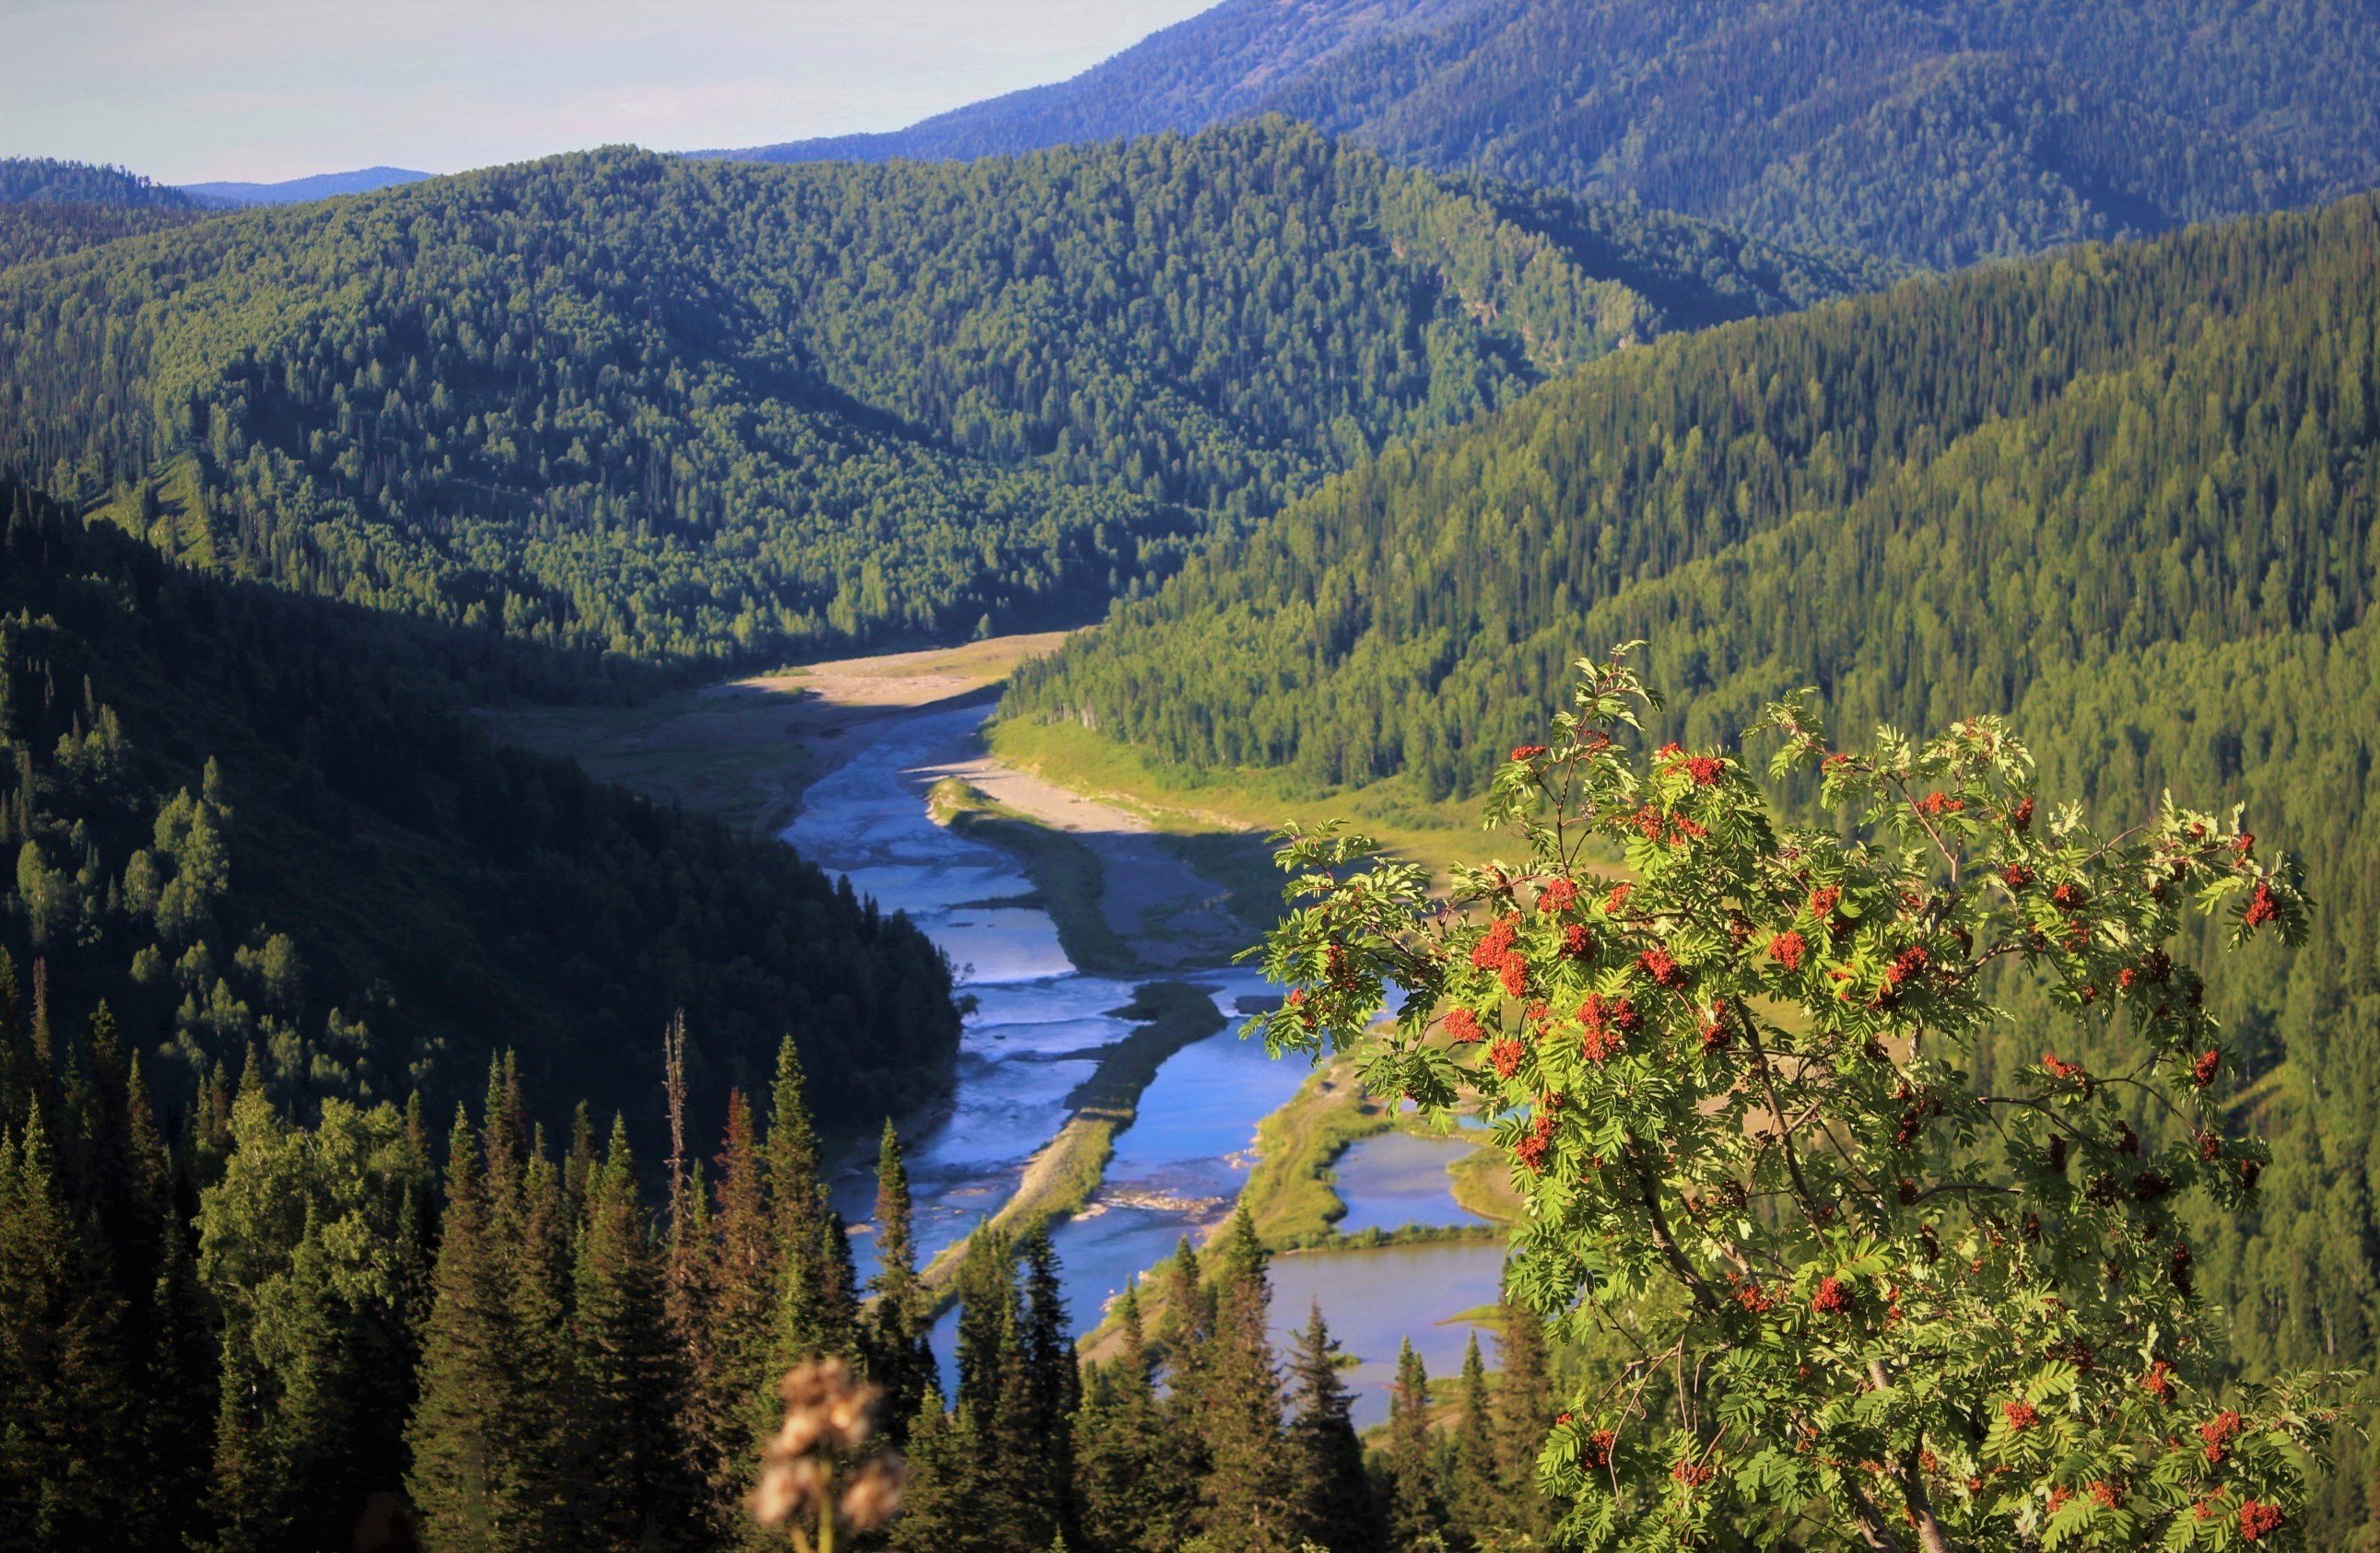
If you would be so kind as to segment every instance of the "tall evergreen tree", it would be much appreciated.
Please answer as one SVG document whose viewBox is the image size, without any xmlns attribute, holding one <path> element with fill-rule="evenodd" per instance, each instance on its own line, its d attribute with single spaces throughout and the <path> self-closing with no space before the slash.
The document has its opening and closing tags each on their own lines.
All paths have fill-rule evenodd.
<svg viewBox="0 0 2380 1553">
<path fill-rule="evenodd" d="M 988 1539 L 985 1523 L 970 1488 L 976 1475 L 976 1441 L 965 1410 L 956 1415 L 946 1410 L 939 1388 L 930 1386 L 908 1425 L 907 1477 L 901 1515 L 889 1528 L 888 1545 L 898 1553 L 1006 1553 L 999 1545 Z"/>
<path fill-rule="evenodd" d="M 1362 1444 L 1351 1420 L 1352 1398 L 1340 1374 L 1341 1348 L 1330 1334 L 1318 1301 L 1310 1308 L 1309 1321 L 1297 1336 L 1289 1365 L 1292 1414 L 1284 1441 L 1293 1487 L 1297 1537 L 1336 1553 L 1356 1553 L 1379 1547 L 1384 1531 L 1366 1472 Z"/>
<path fill-rule="evenodd" d="M 123 1481 L 113 1455 L 130 1421 L 128 1397 L 118 1366 L 119 1312 L 111 1300 L 59 1183 L 46 1125 L 36 1106 L 13 1133 L 0 1133 L 0 1375 L 7 1380 L 0 1389 L 0 1540 L 27 1548 L 108 1546 Z"/>
<path fill-rule="evenodd" d="M 1475 1332 L 1467 1343 L 1459 1382 L 1457 1422 L 1446 1448 L 1446 1499 L 1449 1517 L 1457 1542 L 1478 1546 L 1503 1521 L 1505 1494 L 1500 1481 L 1490 1390 Z"/>
<path fill-rule="evenodd" d="M 1536 1462 L 1556 1417 L 1555 1389 L 1542 1319 L 1525 1306 L 1507 1298 L 1499 1304 L 1499 1367 L 1493 1399 L 1495 1453 L 1503 1511 L 1500 1523 L 1519 1536 L 1544 1539 L 1560 1517 L 1560 1508 L 1539 1489 Z"/>
<path fill-rule="evenodd" d="M 458 1109 L 448 1148 L 446 1197 L 432 1278 L 432 1307 L 423 1341 L 419 1397 L 407 1435 L 412 1465 L 407 1486 L 429 1545 L 439 1549 L 494 1549 L 513 1547 L 499 1500 L 502 1449 L 498 1421 L 508 1373 L 506 1293 L 490 1236 L 479 1146 L 467 1116 Z"/>
<path fill-rule="evenodd" d="M 874 1212 L 879 1268 L 870 1285 L 876 1298 L 868 1325 L 868 1349 L 871 1377 L 886 1390 L 891 1436 L 897 1445 L 933 1379 L 934 1360 L 929 1343 L 923 1292 L 917 1275 L 910 1187 L 897 1133 L 888 1117 L 880 1136 Z"/>
<path fill-rule="evenodd" d="M 1295 1547 L 1292 1487 L 1282 1449 L 1282 1393 L 1269 1340 L 1269 1285 L 1266 1271 L 1268 1259 L 1245 1203 L 1241 1205 L 1220 1255 L 1213 1326 L 1199 1369 L 1198 1422 L 1206 1471 L 1199 1486 L 1201 1530 L 1248 1550 Z"/>
<path fill-rule="evenodd" d="M 718 1161 L 720 1180 L 713 1239 L 716 1260 L 707 1327 L 710 1338 L 709 1365 L 689 1377 L 691 1449 L 708 1488 L 714 1513 L 730 1525 L 742 1524 L 741 1500 L 758 1469 L 753 1439 L 770 1403 L 779 1263 L 775 1231 L 771 1219 L 763 1162 L 749 1105 L 741 1091 L 730 1093 L 725 1131 Z"/>
<path fill-rule="evenodd" d="M 1157 1394 L 1153 1359 L 1147 1343 L 1137 1283 L 1127 1286 L 1115 1313 L 1122 1333 L 1122 1350 L 1113 1359 L 1096 1366 L 1087 1383 L 1075 1433 L 1079 1524 L 1085 1545 L 1102 1553 L 1168 1553 L 1191 1536 L 1196 1493 L 1185 1458 L 1184 1433 L 1171 1424 Z"/>
<path fill-rule="evenodd" d="M 1072 1526 L 1075 1466 L 1072 1425 L 1082 1393 L 1081 1372 L 1061 1286 L 1059 1259 L 1046 1229 L 1037 1229 L 1024 1241 L 1022 1289 L 1024 1410 L 1032 1442 L 1038 1453 L 1037 1498 L 1054 1530 Z"/>
<path fill-rule="evenodd" d="M 582 1546 L 631 1547 L 683 1525 L 696 1498 L 686 1490 L 670 1426 L 676 1411 L 675 1378 L 663 1312 L 661 1268 L 638 1191 L 624 1119 L 616 1117 L 605 1158 L 589 1185 L 586 1211 L 577 1236 L 573 1291 L 570 1435 L 576 1457 L 570 1474 L 573 1530 Z"/>
<path fill-rule="evenodd" d="M 1390 1395 L 1390 1414 L 1385 1465 L 1388 1477 L 1390 1546 L 1401 1550 L 1433 1549 L 1442 1547 L 1448 1520 L 1434 1472 L 1427 1376 L 1422 1359 L 1408 1340 L 1402 1343 L 1396 1378 Z"/>
<path fill-rule="evenodd" d="M 574 1486 L 574 1419 L 566 1402 L 577 1381 L 573 1321 L 573 1234 L 560 1170 L 545 1154 L 540 1139 L 531 1145 L 517 1179 L 516 1209 L 508 1217 L 515 1238 L 495 1246 L 504 1295 L 505 1386 L 504 1404 L 494 1425 L 501 1446 L 500 1497 L 506 1523 L 526 1546 L 549 1545 L 566 1536 L 567 1511 Z"/>
</svg>

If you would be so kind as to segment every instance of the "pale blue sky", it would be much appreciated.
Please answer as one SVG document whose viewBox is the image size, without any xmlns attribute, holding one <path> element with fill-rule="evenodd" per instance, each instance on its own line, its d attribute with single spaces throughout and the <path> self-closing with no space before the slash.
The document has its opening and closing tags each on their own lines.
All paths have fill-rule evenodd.
<svg viewBox="0 0 2380 1553">
<path fill-rule="evenodd" d="M 0 0 L 0 152 L 116 163 L 165 182 L 278 179 L 381 164 L 444 172 L 615 141 L 668 149 L 745 146 L 838 132 L 888 129 L 984 96 L 1067 77 L 1215 0 Z"/>
</svg>

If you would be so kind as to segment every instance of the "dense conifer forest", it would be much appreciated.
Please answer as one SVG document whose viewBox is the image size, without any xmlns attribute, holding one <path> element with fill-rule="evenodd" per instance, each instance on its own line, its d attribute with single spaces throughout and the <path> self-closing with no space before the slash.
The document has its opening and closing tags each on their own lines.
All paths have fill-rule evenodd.
<svg viewBox="0 0 2380 1553">
<path fill-rule="evenodd" d="M 177 190 L 156 185 L 121 169 L 38 159 L 0 158 L 0 270 L 60 256 L 126 237 L 183 225 L 202 218 L 200 207 Z"/>
<path fill-rule="evenodd" d="M 0 561 L 0 845 L 11 869 L 0 892 L 0 943 L 15 955 L 19 999 L 68 1030 L 104 1002 L 128 1050 L 142 1053 L 154 1091 L 176 1104 L 253 1060 L 282 1095 L 368 1103 L 418 1093 L 443 1108 L 507 1048 L 540 1086 L 572 1074 L 568 1094 L 653 1122 L 662 1025 L 683 1008 L 697 1093 L 754 1083 L 788 1031 L 820 1074 L 820 1095 L 845 1133 L 937 1088 L 956 1045 L 948 970 L 922 935 L 835 886 L 783 847 L 593 784 L 573 766 L 498 745 L 450 704 L 458 661 L 481 659 L 485 647 L 187 572 L 110 528 L 83 526 L 19 489 L 8 491 Z"/>
<path fill-rule="evenodd" d="M 738 154 L 768 160 L 954 158 L 1206 126 L 1270 112 L 1310 122 L 1401 163 L 1629 200 L 1736 224 L 1780 241 L 1847 247 L 1912 263 L 1946 267 L 2086 239 L 2144 236 L 2196 220 L 2321 201 L 2380 184 L 2380 30 L 2366 8 L 2327 0 L 2243 6 L 2225 0 L 2124 0 L 2080 6 L 2053 0 L 1430 0 L 1305 5 L 1234 0 L 1160 32 L 1072 80 L 978 103 L 895 132 L 760 148 Z"/>
<path fill-rule="evenodd" d="M 1542 1547 L 1614 1445 L 1571 1413 L 1629 1385 L 1653 1415 L 1701 1388 L 1508 1290 L 1454 1377 L 1402 1353 L 1386 1429 L 1362 1439 L 1321 1310 L 1276 1351 L 1267 1251 L 1246 1209 L 1131 1292 L 1079 1352 L 1049 1234 L 976 1233 L 949 1288 L 921 1278 L 900 1134 L 951 1086 L 962 1020 L 950 962 L 906 917 L 794 855 L 495 741 L 470 707 L 494 698 L 622 697 L 730 665 L 1106 619 L 1010 685 L 1002 716 L 1077 724 L 1191 788 L 1256 768 L 1324 793 L 1399 783 L 1434 800 L 1513 791 L 1580 653 L 1638 638 L 1666 704 L 1641 731 L 1679 805 L 1707 802 L 1746 723 L 1803 685 L 1840 734 L 2004 713 L 2040 756 L 2040 784 L 2115 830 L 2172 791 L 2250 807 L 2268 837 L 2196 838 L 2235 872 L 2243 952 L 2208 968 L 2222 1034 L 2190 1091 L 2218 1133 L 2092 1087 L 2135 1053 L 2097 994 L 1981 973 L 2000 1019 L 1959 1082 L 2044 1081 L 2104 1108 L 2170 1297 L 2220 1320 L 2224 1387 L 2380 1358 L 2380 33 L 2338 0 L 2008 1 L 1230 0 L 1080 78 L 885 136 L 698 158 L 611 147 L 310 204 L 224 212 L 115 167 L 0 159 L 0 1547 L 781 1547 L 746 1514 L 789 1365 L 831 1357 L 884 1394 L 880 1438 L 906 1456 L 905 1513 L 858 1546 L 935 1553 Z M 2349 1547 L 2380 1523 L 2371 1452 L 2346 1430 L 2310 1504 L 2177 1499 L 2193 1547 L 2285 1536 Z M 1478 893 L 1509 912 L 1448 961 L 1542 1037 L 1566 1013 L 1526 1003 L 1521 898 L 1499 873 Z M 1570 977 L 1626 923 L 1627 881 L 1590 900 L 1530 882 L 1544 962 Z M 880 1128 L 873 1278 L 863 1284 L 824 1177 Z M 2224 1192 L 2172 1206 L 2141 1153 L 2213 1147 Z M 2121 1483 L 2076 1471 L 2022 1517 L 2121 1513 Z M 1533 1088 L 1488 1122 L 1545 1154 L 1567 1097 Z M 1781 1327 L 1850 1315 L 1853 1294 L 1813 1263 Z M 1286 1023 L 1361 978 L 1319 940 Z M 2229 1411 L 2173 1450 L 2192 1471 L 2248 1449 Z M 1784 910 L 1852 944 L 1833 892 L 1794 875 Z M 1778 976 L 1817 950 L 1745 928 L 1727 952 Z M 2308 896 L 2243 892 L 2276 846 L 2305 859 Z M 1969 1408 L 2003 1450 L 2036 1414 L 1997 1394 Z M 1684 997 L 1666 943 L 1607 969 Z M 1841 1529 L 1801 1522 L 1727 1535 L 1819 1549 Z M 1825 822 L 1819 779 L 1784 775 L 1788 817 Z M 1878 970 L 1877 1011 L 1951 938 Z M 1767 1316 L 1762 1283 L 1730 1283 L 1718 1317 Z M 1652 1492 L 1688 1501 L 1711 1477 L 1682 1458 Z M 1579 1061 L 1603 1064 L 1600 989 Z M 956 1304 L 947 1374 L 928 1335 Z"/>
<path fill-rule="evenodd" d="M 1478 791 L 1585 644 L 1644 637 L 1673 705 L 1649 730 L 1698 746 L 1731 740 L 1769 696 L 1815 683 L 1833 727 L 1921 727 L 2002 707 L 2040 753 L 2046 787 L 2080 794 L 2106 818 L 2143 814 L 2165 788 L 2247 801 L 2281 843 L 2306 855 L 2322 912 L 2307 949 L 2225 967 L 2211 984 L 2249 1062 L 2239 1106 L 2276 1134 L 2276 1162 L 2258 1210 L 2207 1228 L 2203 1287 L 2231 1309 L 2234 1346 L 2249 1371 L 2369 1356 L 2380 1319 L 2370 1294 L 2379 1237 L 2362 1161 L 2380 1127 L 2373 1038 L 2380 1001 L 2380 818 L 2372 786 L 2380 661 L 2375 649 L 2375 325 L 2380 206 L 2361 198 L 2315 212 L 2208 227 L 2153 244 L 1903 285 L 1887 295 L 1668 342 L 1588 369 L 1465 431 L 1370 461 L 1246 537 L 1213 547 L 1151 600 L 1122 606 L 1095 637 L 1026 672 L 1007 714 L 1071 718 L 1191 770 L 1279 765 L 1329 785 L 1410 771 L 1433 791 Z M 2039 1037 L 2016 1029 L 1998 1061 L 2027 1061 Z"/>
<path fill-rule="evenodd" d="M 1255 516 L 1390 437 L 1453 425 L 1562 369 L 1682 323 L 1776 311 L 1862 285 L 1875 272 L 1779 249 L 1695 224 L 1556 199 L 1452 188 L 1277 122 L 1202 136 L 953 167 L 766 169 L 604 151 L 298 209 L 236 213 L 0 279 L 0 342 L 12 394 L 0 454 L 23 478 L 79 508 L 115 499 L 121 522 L 181 558 L 371 607 L 406 609 L 464 627 L 647 657 L 765 655 L 823 640 L 939 634 L 1084 613 L 1170 568 L 1189 538 Z"/>
</svg>

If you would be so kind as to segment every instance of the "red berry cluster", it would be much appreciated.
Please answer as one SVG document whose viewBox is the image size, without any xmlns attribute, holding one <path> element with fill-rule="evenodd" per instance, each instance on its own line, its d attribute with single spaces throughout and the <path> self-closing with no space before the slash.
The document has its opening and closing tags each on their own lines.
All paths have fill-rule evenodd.
<svg viewBox="0 0 2380 1553">
<path fill-rule="evenodd" d="M 1472 951 L 1471 963 L 1475 968 L 1495 970 L 1507 995 L 1516 998 L 1525 996 L 1528 968 L 1525 958 L 1514 947 L 1520 925 L 1518 913 L 1500 916 Z"/>
<path fill-rule="evenodd" d="M 1488 1053 L 1490 1063 L 1500 1079 L 1508 1080 L 1512 1078 L 1519 1066 L 1523 1054 L 1523 1047 L 1518 1040 L 1502 1037 L 1492 1044 Z"/>
<path fill-rule="evenodd" d="M 1798 931 L 1789 929 L 1772 938 L 1768 946 L 1768 955 L 1791 973 L 1799 969 L 1807 949 L 1806 941 Z"/>
<path fill-rule="evenodd" d="M 1485 1038 L 1485 1034 L 1473 1012 L 1467 1008 L 1457 1006 L 1447 1013 L 1443 1023 L 1451 1039 L 1457 1044 L 1475 1044 Z"/>
<path fill-rule="evenodd" d="M 2277 1505 L 2265 1503 L 2251 1498 L 2242 1505 L 2239 1517 L 2240 1535 L 2244 1541 L 2255 1542 L 2281 1527 L 2286 1518 Z"/>
<path fill-rule="evenodd" d="M 1541 1109 L 1535 1119 L 1531 1133 L 1516 1146 L 1515 1156 L 1523 1165 L 1534 1173 L 1542 1174 L 1558 1121 L 1550 1110 Z"/>
<path fill-rule="evenodd" d="M 1687 974 L 1665 946 L 1657 946 L 1642 952 L 1638 957 L 1638 965 L 1657 986 L 1672 989 L 1682 988 L 1687 980 Z"/>
<path fill-rule="evenodd" d="M 2210 1463 L 2219 1464 L 2228 1458 L 2229 1442 L 2241 1431 L 2245 1421 L 2238 1412 L 2227 1409 L 2219 1413 L 2210 1421 L 2200 1426 L 2198 1432 L 2205 1446 L 2205 1458 Z"/>
<path fill-rule="evenodd" d="M 1630 999 L 1622 996 L 1609 1000 L 1591 992 L 1577 1012 L 1585 1029 L 1582 1050 L 1587 1060 L 1598 1065 L 1623 1048 L 1626 1034 L 1641 1025 L 1641 1016 Z"/>
<path fill-rule="evenodd" d="M 1851 1305 L 1851 1295 L 1847 1287 L 1839 1278 L 1830 1275 L 1821 1278 L 1811 1302 L 1813 1311 L 1824 1315 L 1839 1315 L 1847 1312 Z"/>
<path fill-rule="evenodd" d="M 1569 911 L 1574 906 L 1578 893 L 1576 883 L 1565 877 L 1548 881 L 1540 890 L 1536 899 L 1536 908 L 1541 914 L 1555 915 Z"/>
</svg>

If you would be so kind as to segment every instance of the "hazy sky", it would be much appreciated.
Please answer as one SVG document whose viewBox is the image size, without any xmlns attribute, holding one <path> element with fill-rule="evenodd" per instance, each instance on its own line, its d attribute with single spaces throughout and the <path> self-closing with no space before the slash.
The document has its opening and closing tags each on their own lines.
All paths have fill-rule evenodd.
<svg viewBox="0 0 2380 1553">
<path fill-rule="evenodd" d="M 888 129 L 984 96 L 1067 77 L 1215 0 L 0 0 L 0 152 L 121 164 L 161 181 L 271 180 L 381 164 L 444 172 L 623 140 L 662 150 L 733 147 L 852 131 Z"/>
</svg>

